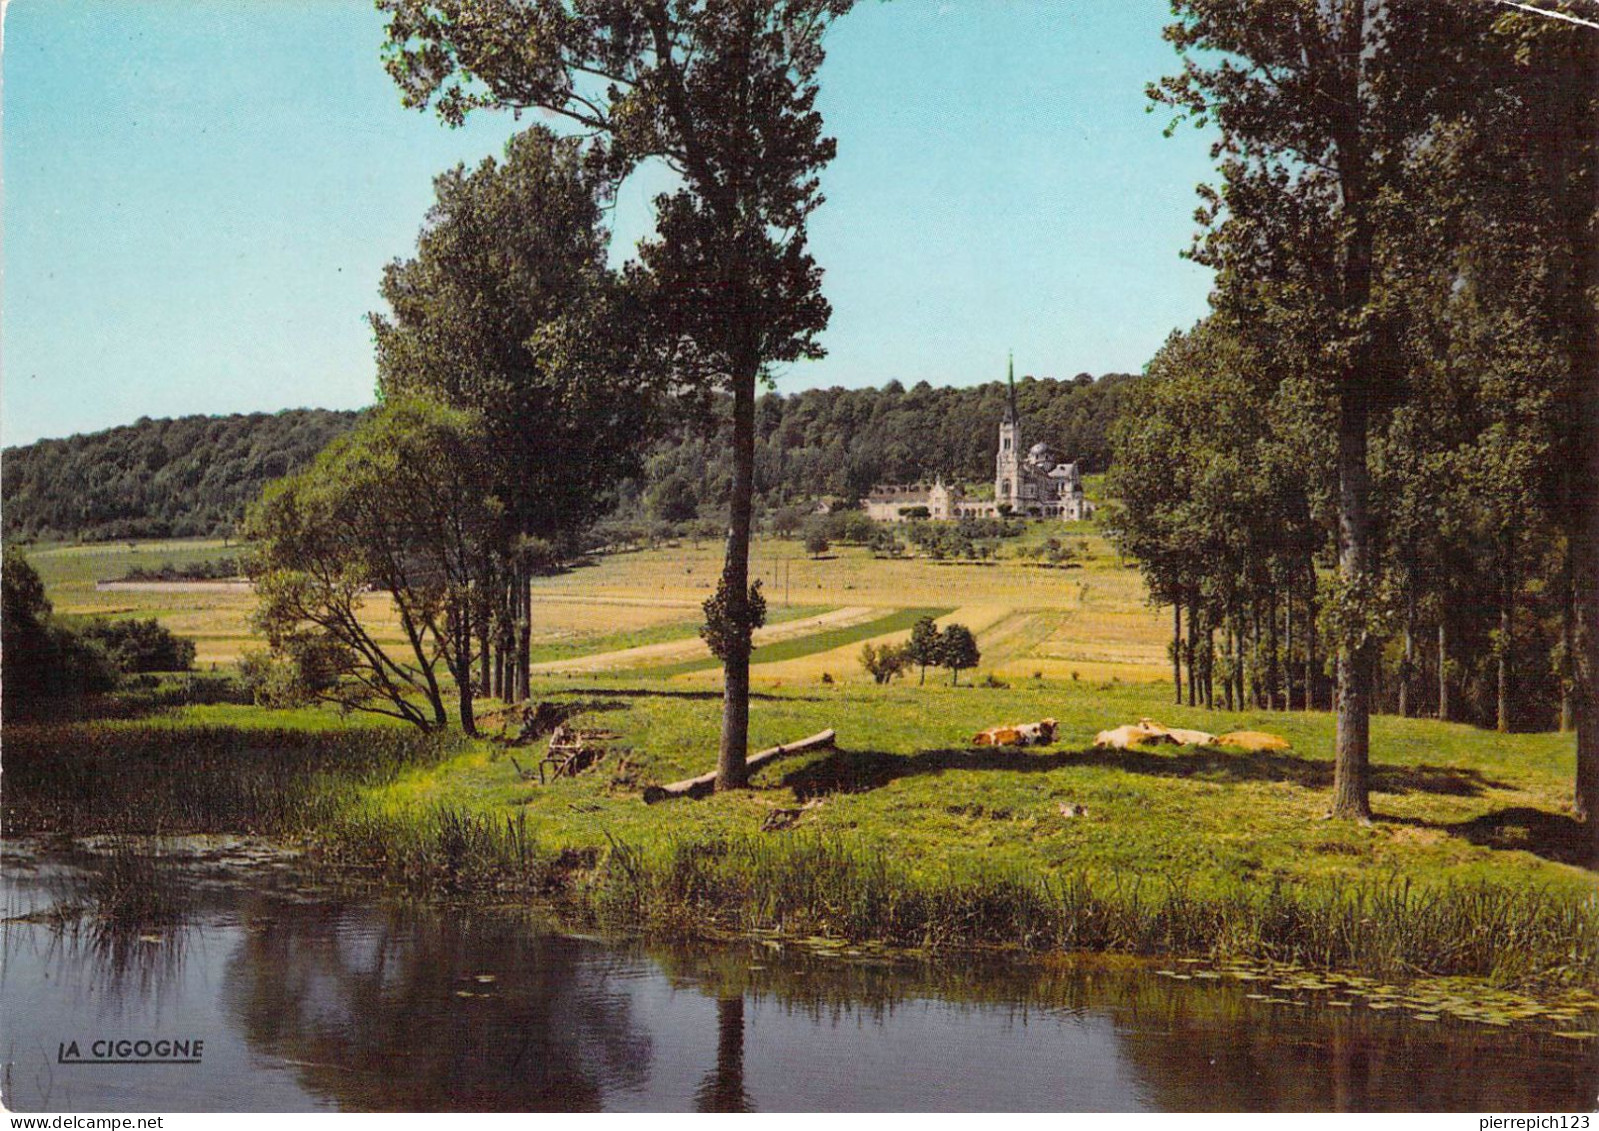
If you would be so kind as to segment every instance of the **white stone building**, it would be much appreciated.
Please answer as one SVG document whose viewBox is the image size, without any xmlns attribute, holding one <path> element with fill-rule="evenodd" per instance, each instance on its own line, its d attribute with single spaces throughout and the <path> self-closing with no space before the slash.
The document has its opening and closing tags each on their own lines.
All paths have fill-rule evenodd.
<svg viewBox="0 0 1599 1131">
<path fill-rule="evenodd" d="M 921 516 L 935 520 L 952 520 L 964 517 L 993 517 L 1005 514 L 1076 521 L 1088 518 L 1094 507 L 1086 500 L 1078 465 L 1067 461 L 1045 442 L 1034 443 L 1023 456 L 1021 424 L 1015 400 L 1013 363 L 1008 378 L 1008 399 L 999 429 L 993 501 L 966 498 L 959 486 L 946 486 L 941 477 L 933 484 L 876 485 L 862 504 L 873 520 L 895 522 Z"/>
</svg>

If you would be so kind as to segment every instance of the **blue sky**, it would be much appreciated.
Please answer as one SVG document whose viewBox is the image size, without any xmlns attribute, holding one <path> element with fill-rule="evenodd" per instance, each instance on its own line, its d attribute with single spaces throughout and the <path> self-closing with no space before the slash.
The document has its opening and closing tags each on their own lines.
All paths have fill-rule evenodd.
<svg viewBox="0 0 1599 1131">
<path fill-rule="evenodd" d="M 496 152 L 518 124 L 506 115 L 481 115 L 459 131 L 404 108 L 378 61 L 382 18 L 361 0 L 13 0 L 6 8 L 3 67 L 3 306 L 0 310 L 0 439 L 7 445 L 161 416 L 369 404 L 375 378 L 366 312 L 377 307 L 381 265 L 410 252 L 438 170 Z M 1208 138 L 1188 129 L 1166 140 L 1161 115 L 1145 113 L 1144 84 L 1175 65 L 1159 31 L 1168 11 L 1164 0 L 866 0 L 832 31 L 820 105 L 839 148 L 810 237 L 834 308 L 826 359 L 788 367 L 778 389 L 906 383 L 970 384 L 1003 376 L 1006 350 L 1015 349 L 1018 372 L 1060 376 L 1140 369 L 1169 331 L 1203 315 L 1209 273 L 1179 258 L 1193 231 L 1194 183 L 1209 176 Z M 649 196 L 661 179 L 646 172 L 625 187 L 615 213 L 615 258 L 623 258 L 649 222 Z"/>
</svg>

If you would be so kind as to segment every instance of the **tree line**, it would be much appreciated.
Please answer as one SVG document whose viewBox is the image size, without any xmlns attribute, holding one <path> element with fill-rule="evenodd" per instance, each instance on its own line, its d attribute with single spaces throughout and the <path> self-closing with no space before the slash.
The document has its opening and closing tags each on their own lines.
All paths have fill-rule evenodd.
<svg viewBox="0 0 1599 1131">
<path fill-rule="evenodd" d="M 1577 805 L 1599 837 L 1599 714 L 1594 703 L 1599 495 L 1591 489 L 1599 450 L 1599 237 L 1599 33 L 1575 23 L 1486 4 L 1179 0 L 1169 31 L 1184 69 L 1150 88 L 1155 105 L 1216 124 L 1219 184 L 1203 186 L 1193 257 L 1217 271 L 1209 317 L 1165 343 L 1114 431 L 1110 492 L 1123 502 L 1112 522 L 1123 549 L 1137 558 L 1156 600 L 1172 605 L 1174 693 L 1194 704 L 1332 707 L 1337 713 L 1335 814 L 1368 817 L 1369 713 L 1380 708 L 1515 727 L 1577 726 Z"/>
<path fill-rule="evenodd" d="M 139 420 L 128 426 L 5 449 L 0 497 L 6 539 L 107 541 L 126 539 L 223 536 L 233 533 L 246 505 L 259 495 L 266 483 L 307 465 L 329 441 L 351 429 L 359 414 L 321 409 L 290 409 L 279 412 Z"/>
<path fill-rule="evenodd" d="M 880 483 L 932 482 L 940 474 L 949 482 L 992 483 L 998 424 L 1005 405 L 1006 385 L 998 381 L 962 388 L 934 387 L 921 380 L 908 388 L 893 379 L 880 388 L 846 389 L 836 387 L 760 396 L 755 408 L 754 499 L 762 509 L 774 510 L 792 502 L 827 498 L 855 502 Z M 1027 442 L 1045 440 L 1090 472 L 1103 472 L 1111 462 L 1110 428 L 1139 377 L 1127 374 L 1081 375 L 1072 378 L 1026 377 L 1017 383 L 1017 398 Z M 697 421 L 683 423 L 657 442 L 647 458 L 643 480 L 624 491 L 624 500 L 634 500 L 651 517 L 677 521 L 703 508 L 725 506 L 732 474 L 730 453 Z M 732 406 L 721 400 L 712 411 L 724 420 Z"/>
<path fill-rule="evenodd" d="M 356 427 L 360 413 L 293 408 L 278 413 L 140 421 L 128 426 L 8 449 L 4 454 L 3 510 L 7 538 L 96 541 L 234 535 L 245 508 L 270 481 L 304 469 L 329 442 Z M 999 382 L 954 389 L 891 381 L 881 388 L 808 390 L 792 394 L 766 393 L 757 400 L 754 505 L 767 514 L 823 499 L 856 500 L 877 483 L 930 481 L 937 476 L 983 484 L 992 479 L 995 426 L 1005 393 Z M 616 522 L 658 521 L 679 524 L 705 516 L 721 529 L 731 481 L 731 455 L 707 428 L 727 425 L 730 399 L 712 394 L 708 419 L 672 417 L 662 432 L 649 434 L 641 468 L 614 485 Z M 1028 437 L 1047 440 L 1093 473 L 1110 466 L 1110 426 L 1138 378 L 1122 374 L 1067 379 L 1024 377 L 1016 389 Z"/>
</svg>

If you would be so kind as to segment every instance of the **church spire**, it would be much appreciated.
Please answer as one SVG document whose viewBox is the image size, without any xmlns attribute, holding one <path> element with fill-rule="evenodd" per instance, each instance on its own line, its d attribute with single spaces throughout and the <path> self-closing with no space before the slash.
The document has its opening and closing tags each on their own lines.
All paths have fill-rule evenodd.
<svg viewBox="0 0 1599 1131">
<path fill-rule="evenodd" d="M 1007 381 L 1008 385 L 1007 400 L 1004 418 L 1004 423 L 1014 425 L 1019 422 L 1019 416 L 1016 406 L 1014 374 L 1014 353 L 1010 351 L 1008 361 L 1008 374 Z"/>
</svg>

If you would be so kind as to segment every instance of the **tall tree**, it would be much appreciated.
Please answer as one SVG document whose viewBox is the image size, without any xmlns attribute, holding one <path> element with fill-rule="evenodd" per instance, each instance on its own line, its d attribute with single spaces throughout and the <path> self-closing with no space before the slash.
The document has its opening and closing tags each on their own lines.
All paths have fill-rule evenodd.
<svg viewBox="0 0 1599 1131">
<path fill-rule="evenodd" d="M 1415 84 L 1399 81 L 1420 56 L 1409 37 L 1392 34 L 1412 15 L 1403 0 L 1174 0 L 1175 21 L 1165 33 L 1184 57 L 1183 72 L 1150 87 L 1151 97 L 1193 117 L 1215 121 L 1223 188 L 1208 190 L 1199 257 L 1219 269 L 1221 289 L 1258 301 L 1264 290 L 1289 319 L 1297 317 L 1335 404 L 1338 589 L 1335 598 L 1338 630 L 1334 816 L 1369 820 L 1369 731 L 1376 643 L 1373 615 L 1379 592 L 1369 498 L 1368 437 L 1373 415 L 1384 403 L 1391 367 L 1385 341 L 1385 312 L 1375 263 L 1380 197 L 1385 178 L 1428 106 L 1410 103 Z"/>
<path fill-rule="evenodd" d="M 814 106 L 824 30 L 853 0 L 378 0 L 389 18 L 386 66 L 411 107 L 433 105 L 446 123 L 459 124 L 474 109 L 545 110 L 583 130 L 593 166 L 621 178 L 646 159 L 661 158 L 680 177 L 680 187 L 657 198 L 657 235 L 643 245 L 634 278 L 653 300 L 656 336 L 690 382 L 731 391 L 733 467 L 726 557 L 718 596 L 709 603 L 727 622 L 708 627 L 727 643 L 718 789 L 744 786 L 748 728 L 750 635 L 757 622 L 747 567 L 753 496 L 755 407 L 758 380 L 775 364 L 822 354 L 816 338 L 831 312 L 820 292 L 820 271 L 806 248 L 806 220 L 822 200 L 817 175 L 835 152 Z"/>
<path fill-rule="evenodd" d="M 531 572 L 539 562 L 531 547 L 560 545 L 611 506 L 618 483 L 639 469 L 651 404 L 629 333 L 637 327 L 620 287 L 604 264 L 606 233 L 601 221 L 606 182 L 584 166 L 579 144 L 535 127 L 510 138 L 502 162 L 489 158 L 470 170 L 459 166 L 435 178 L 435 196 L 412 259 L 394 261 L 383 271 L 382 292 L 391 313 L 371 315 L 376 341 L 380 393 L 386 400 L 422 396 L 475 414 L 482 428 L 480 457 L 505 514 L 507 546 L 523 538 L 523 550 L 488 564 L 488 575 L 477 578 L 470 613 L 486 664 L 492 651 L 499 677 L 488 690 L 510 700 L 527 696 Z"/>
</svg>

